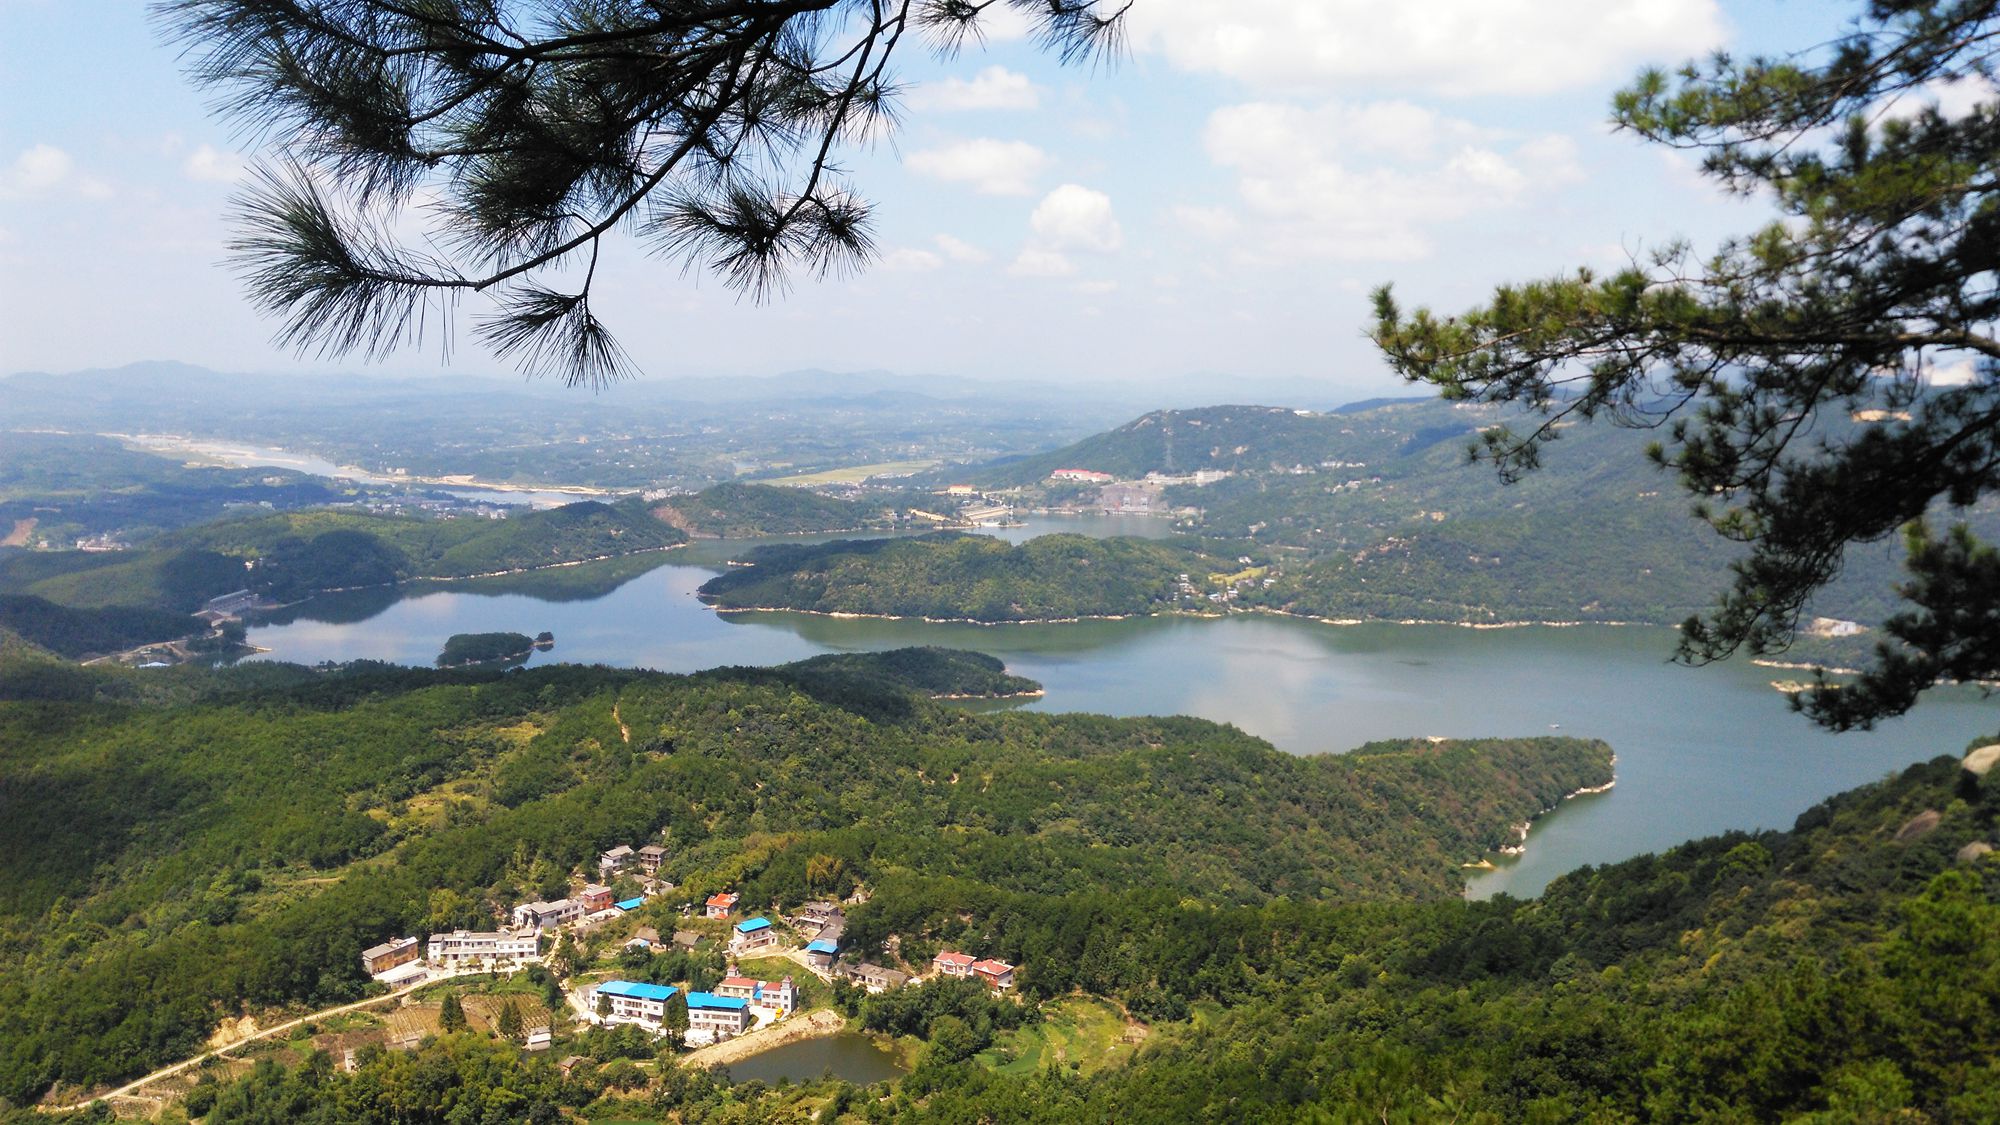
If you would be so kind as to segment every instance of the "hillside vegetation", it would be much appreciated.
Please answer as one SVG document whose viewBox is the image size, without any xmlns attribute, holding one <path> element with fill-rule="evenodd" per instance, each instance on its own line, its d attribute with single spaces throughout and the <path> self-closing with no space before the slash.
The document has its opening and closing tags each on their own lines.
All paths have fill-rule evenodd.
<svg viewBox="0 0 2000 1125">
<path fill-rule="evenodd" d="M 240 508 L 267 505 L 289 508 L 334 503 L 350 497 L 356 490 L 352 485 L 279 468 L 236 469 L 187 465 L 180 460 L 128 448 L 117 440 L 93 434 L 0 432 L 0 538 L 19 520 L 34 519 L 33 538 L 64 549 L 81 537 L 110 533 L 127 542 L 139 544 L 165 531 L 223 517 Z"/>
<path fill-rule="evenodd" d="M 949 980 L 875 997 L 835 988 L 832 1001 L 864 1027 L 922 1040 L 913 1074 L 863 1092 L 832 1078 L 731 1087 L 667 1057 L 646 1072 L 595 1061 L 570 1070 L 475 1033 L 447 1034 L 414 1050 L 364 1053 L 357 1071 L 272 1061 L 211 1091 L 211 1123 L 375 1122 L 384 1099 L 408 1120 L 444 1119 L 455 1104 L 563 1107 L 626 1120 L 1385 1121 L 1396 1122 L 1991 1121 L 2000 1097 L 2000 862 L 1992 858 L 2000 796 L 1946 756 L 1808 809 L 1790 831 L 1726 835 L 1558 879 L 1535 901 L 1465 902 L 1427 874 L 1433 857 L 1607 769 L 1605 747 L 1570 741 L 1383 744 L 1349 757 L 1288 758 L 1224 728 L 1188 720 L 966 715 L 906 697 L 903 718 L 869 721 L 793 668 L 677 677 L 558 668 L 491 678 L 400 671 L 158 713 L 13 704 L 0 717 L 36 728 L 46 749 L 4 765 L 55 807 L 11 835 L 4 914 L 23 964 L 0 983 L 7 1094 L 28 1097 L 49 1079 L 100 1079 L 191 1048 L 205 1022 L 239 1003 L 351 995 L 355 949 L 386 933 L 457 923 L 549 871 L 666 824 L 677 842 L 671 873 L 689 900 L 724 886 L 780 906 L 866 884 L 872 896 L 850 909 L 844 945 L 883 958 L 891 936 L 915 963 L 941 948 L 976 949 L 1020 964 L 1020 1005 Z M 1144 1031 L 1143 1041 L 1085 1067 L 1015 1067 L 1009 1051 L 1055 1041 L 1080 991 Z M 306 825 L 394 807 L 418 807 L 372 836 L 317 835 L 312 856 L 292 842 Z M 190 720 L 224 752 L 203 759 L 151 744 Z M 135 804 L 97 840 L 62 813 Z M 508 795 L 502 779 L 534 762 L 543 776 L 528 793 Z M 647 924 L 671 924 L 678 894 L 645 907 Z M 306 869 L 339 881 L 307 888 Z"/>
<path fill-rule="evenodd" d="M 292 603 L 326 591 L 388 586 L 409 581 L 519 572 L 655 550 L 685 542 L 685 534 L 654 519 L 636 501 L 609 505 L 592 501 L 495 520 L 382 515 L 341 509 L 310 509 L 223 520 L 171 531 L 134 550 L 100 552 L 0 550 L 0 625 L 68 657 L 109 652 L 198 632 L 203 627 L 186 616 L 217 596 L 246 589 L 263 599 Z"/>
<path fill-rule="evenodd" d="M 1153 511 L 1173 513 L 1187 543 L 1218 559 L 1249 555 L 1273 582 L 1243 586 L 1231 604 L 1324 617 L 1479 623 L 1548 620 L 1674 624 L 1711 605 L 1743 551 L 1692 516 L 1686 496 L 1644 457 L 1650 434 L 1608 426 L 1564 427 L 1542 470 L 1513 485 L 1501 484 L 1489 467 L 1466 464 L 1466 447 L 1483 430 L 1517 418 L 1499 406 L 1426 400 L 1388 402 L 1330 414 L 1243 405 L 1157 412 L 1046 455 L 952 472 L 987 487 L 1016 489 L 1016 503 L 1092 506 L 1096 488 L 1048 478 L 1058 468 L 1089 469 L 1132 481 L 1159 474 Z M 1901 545 L 1883 542 L 1850 548 L 1842 574 L 1808 613 L 1875 624 L 1891 612 L 1900 571 Z M 2000 508 L 1989 504 L 1963 515 L 1990 532 L 2000 532 Z M 1197 472 L 1227 474 L 1198 485 L 1186 478 Z M 857 571 L 847 577 L 858 586 L 870 580 Z M 1103 606 L 1081 612 L 1122 612 Z"/>
<path fill-rule="evenodd" d="M 793 903 L 867 883 L 876 894 L 853 918 L 850 943 L 867 950 L 897 931 L 909 956 L 939 941 L 978 940 L 1024 962 L 1029 995 L 1164 989 L 1184 1002 L 1232 993 L 1226 976 L 1182 976 L 1156 948 L 1183 914 L 1279 900 L 1456 899 L 1460 862 L 1509 838 L 1510 825 L 1611 774 L 1608 746 L 1563 738 L 1417 745 L 1356 757 L 1291 757 L 1233 729 L 1197 720 L 968 713 L 921 697 L 992 687 L 990 662 L 936 663 L 919 653 L 683 676 L 565 667 L 496 673 L 369 669 L 334 677 L 262 669 L 209 674 L 207 691 L 161 706 L 26 700 L 0 704 L 0 771 L 10 804 L 0 828 L 0 925 L 16 968 L 0 976 L 0 1096 L 24 1103 L 54 1083 L 104 1083 L 191 1053 L 221 1017 L 250 1007 L 330 1003 L 361 994 L 359 951 L 392 934 L 474 924 L 609 845 L 668 833 L 677 842 L 669 875 L 691 899 L 729 885 L 755 903 Z M 1133 932 L 1146 946 L 1108 961 L 1090 952 L 1124 923 L 1158 914 Z"/>
<path fill-rule="evenodd" d="M 917 537 L 761 547 L 750 554 L 743 565 L 707 582 L 699 589 L 703 599 L 724 608 L 777 608 L 825 612 L 1001 622 L 1144 614 L 1190 602 L 1178 589 L 1181 575 L 1207 574 L 1206 560 L 1191 552 L 1141 539 L 1094 539 L 1078 535 L 1046 535 L 1016 546 L 985 536 L 946 532 Z"/>
</svg>

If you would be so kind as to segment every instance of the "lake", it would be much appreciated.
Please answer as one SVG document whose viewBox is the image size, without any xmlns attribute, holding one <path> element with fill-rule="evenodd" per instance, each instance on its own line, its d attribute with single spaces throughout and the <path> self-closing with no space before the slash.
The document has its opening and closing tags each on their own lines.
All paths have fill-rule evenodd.
<svg viewBox="0 0 2000 1125">
<path fill-rule="evenodd" d="M 728 1064 L 723 1069 L 733 1082 L 761 1081 L 771 1085 L 784 1078 L 796 1082 L 812 1080 L 828 1074 L 859 1086 L 899 1078 L 906 1072 L 894 1055 L 867 1036 L 856 1032 L 843 1031 L 832 1035 L 793 1041 Z"/>
<path fill-rule="evenodd" d="M 1292 753 L 1342 752 L 1369 740 L 1433 735 L 1463 737 L 1559 734 L 1605 739 L 1618 754 L 1616 789 L 1571 801 L 1536 824 L 1525 855 L 1472 875 L 1468 893 L 1533 895 L 1552 878 L 1579 865 L 1614 861 L 1724 830 L 1785 827 L 1816 801 L 1938 754 L 1955 754 L 2000 728 L 2000 706 L 1970 688 L 1936 690 L 1909 716 L 1872 731 L 1830 736 L 1792 714 L 1770 681 L 1799 675 L 1735 661 L 1698 669 L 1669 664 L 1675 634 L 1668 629 L 1597 626 L 1485 630 L 1385 624 L 1344 626 L 1259 615 L 989 626 L 833 618 L 789 613 L 716 614 L 696 600 L 695 589 L 751 544 L 708 542 L 659 555 L 664 564 L 609 587 L 509 593 L 506 580 L 421 591 L 366 591 L 307 602 L 288 623 L 253 626 L 248 638 L 274 658 L 308 663 L 370 658 L 428 666 L 451 633 L 552 630 L 557 646 L 528 662 L 592 662 L 684 672 L 728 664 L 772 665 L 825 653 L 929 644 L 987 651 L 1048 689 L 1031 709 L 1128 715 L 1181 713 L 1231 723 Z M 1041 516 L 1008 537 L 1072 528 L 1110 535 L 1106 524 Z M 1091 517 L 1128 523 L 1164 535 L 1167 523 L 1139 517 Z"/>
</svg>

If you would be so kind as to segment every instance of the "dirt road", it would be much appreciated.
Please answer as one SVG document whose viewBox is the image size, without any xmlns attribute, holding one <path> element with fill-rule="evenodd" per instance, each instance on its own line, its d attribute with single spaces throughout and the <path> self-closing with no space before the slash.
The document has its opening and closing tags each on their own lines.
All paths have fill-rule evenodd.
<svg viewBox="0 0 2000 1125">
<path fill-rule="evenodd" d="M 296 1028 L 305 1023 L 398 1000 L 419 989 L 461 973 L 430 977 L 387 994 L 313 1012 L 260 1031 L 222 1047 L 158 1070 L 125 1085 L 73 1104 L 37 1107 L 48 1112 L 62 1112 L 80 1110 L 97 1101 L 141 1097 L 138 1092 L 150 1084 L 180 1073 L 213 1058 L 225 1055 L 249 1043 Z"/>
</svg>

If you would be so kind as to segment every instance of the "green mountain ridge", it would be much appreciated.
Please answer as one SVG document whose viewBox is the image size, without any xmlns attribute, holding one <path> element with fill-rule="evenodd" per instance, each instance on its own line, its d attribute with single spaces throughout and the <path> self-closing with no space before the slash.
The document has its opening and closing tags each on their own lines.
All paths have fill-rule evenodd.
<svg viewBox="0 0 2000 1125">
<path fill-rule="evenodd" d="M 1512 824 L 1610 775 L 1611 749 L 1598 742 L 1548 738 L 1411 745 L 1391 753 L 1298 758 L 1232 729 L 1197 720 L 970 713 L 923 697 L 995 687 L 993 661 L 907 653 L 683 676 L 562 666 L 493 674 L 370 668 L 332 677 L 264 668 L 183 677 L 213 685 L 180 701 L 139 707 L 66 698 L 0 703 L 0 768 L 13 808 L 0 826 L 0 925 L 19 961 L 0 981 L 0 1097 L 26 1102 L 54 1082 L 103 1082 L 190 1054 L 225 1013 L 291 1003 L 326 1004 L 360 994 L 359 951 L 390 934 L 488 922 L 487 906 L 533 892 L 523 868 L 566 870 L 611 845 L 671 832 L 676 895 L 657 904 L 663 925 L 676 905 L 728 885 L 756 903 L 797 902 L 827 892 L 808 877 L 808 859 L 825 854 L 877 893 L 854 917 L 851 944 L 867 949 L 888 918 L 946 910 L 935 923 L 907 930 L 905 950 L 962 936 L 967 923 L 943 904 L 963 890 L 1025 897 L 1037 915 L 1063 901 L 1123 902 L 1163 892 L 1220 906 L 1297 899 L 1454 898 L 1460 861 L 1508 838 Z M 1036 928 L 989 938 L 999 951 L 1035 963 L 1025 987 L 1041 998 L 1073 988 L 1079 951 L 1022 944 L 1078 941 Z"/>
</svg>

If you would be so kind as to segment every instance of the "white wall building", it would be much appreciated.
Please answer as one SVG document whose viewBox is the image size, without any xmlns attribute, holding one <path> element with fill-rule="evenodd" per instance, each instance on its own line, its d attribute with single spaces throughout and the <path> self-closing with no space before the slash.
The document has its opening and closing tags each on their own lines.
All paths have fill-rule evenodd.
<svg viewBox="0 0 2000 1125">
<path fill-rule="evenodd" d="M 445 934 L 432 935 L 427 945 L 427 959 L 432 966 L 449 969 L 487 966 L 506 967 L 539 961 L 539 941 L 535 933 L 493 932 L 472 932 L 460 930 Z"/>
</svg>

